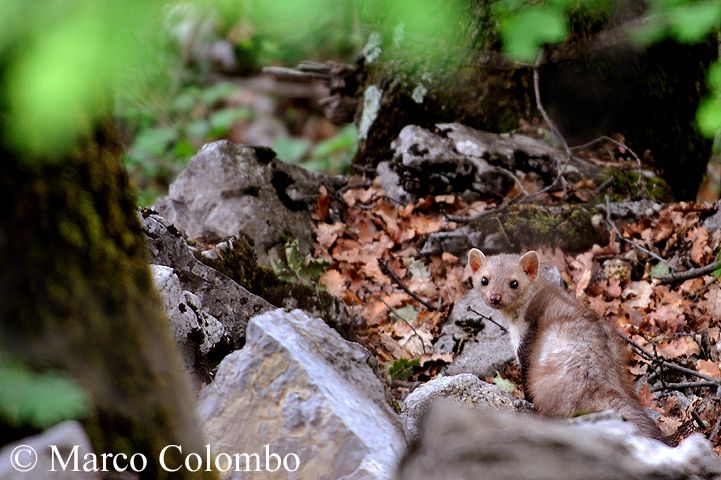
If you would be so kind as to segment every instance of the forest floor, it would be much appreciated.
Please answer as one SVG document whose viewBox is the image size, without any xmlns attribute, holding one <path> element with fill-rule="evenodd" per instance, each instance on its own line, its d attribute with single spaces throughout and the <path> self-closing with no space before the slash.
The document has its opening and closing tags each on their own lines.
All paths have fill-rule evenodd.
<svg viewBox="0 0 721 480">
<path fill-rule="evenodd" d="M 542 262 L 557 266 L 570 292 L 626 335 L 632 355 L 629 370 L 639 382 L 642 402 L 659 413 L 662 431 L 680 441 L 694 431 L 705 433 L 720 454 L 721 400 L 717 394 L 721 380 L 721 295 L 717 271 L 680 282 L 663 284 L 659 278 L 668 273 L 667 263 L 676 271 L 702 267 L 717 261 L 721 230 L 708 231 L 701 223 L 716 210 L 712 203 L 674 203 L 634 223 L 616 222 L 609 241 L 573 256 L 555 248 L 538 249 Z M 405 206 L 391 201 L 378 185 L 352 177 L 346 190 L 332 198 L 324 189 L 317 206 L 317 255 L 332 262 L 320 282 L 367 323 L 357 333 L 385 366 L 396 396 L 402 399 L 417 382 L 427 381 L 439 373 L 440 367 L 453 361 L 452 354 L 431 354 L 433 344 L 454 303 L 471 287 L 464 260 L 450 254 L 424 255 L 419 252 L 427 234 L 457 228 L 457 216 L 470 216 L 496 208 L 506 199 L 484 199 L 468 204 L 455 195 L 430 196 Z M 538 196 L 533 203 L 586 202 L 599 187 L 588 180 Z M 519 398 L 523 397 L 518 368 L 513 361 L 497 376 L 484 379 L 502 386 Z M 608 143 L 584 154 L 601 162 L 628 156 L 623 149 Z M 342 222 L 329 223 L 328 205 L 335 200 L 340 205 Z M 541 188 L 521 177 L 526 192 L 533 192 Z M 521 195 L 517 189 L 508 196 Z"/>
</svg>

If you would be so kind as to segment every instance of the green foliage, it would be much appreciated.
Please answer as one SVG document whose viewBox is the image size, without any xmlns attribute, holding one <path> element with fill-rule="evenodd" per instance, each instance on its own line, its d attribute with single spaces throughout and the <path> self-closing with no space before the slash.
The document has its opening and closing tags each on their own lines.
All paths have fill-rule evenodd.
<svg viewBox="0 0 721 480">
<path fill-rule="evenodd" d="M 568 19 L 573 12 L 582 9 L 589 13 L 606 11 L 614 6 L 614 0 L 596 0 L 588 2 L 581 2 L 574 0 L 498 0 L 492 4 L 492 12 L 500 25 L 500 32 L 505 52 L 513 58 L 525 62 L 534 62 L 543 44 L 551 44 L 563 41 L 568 33 Z M 639 46 L 647 46 L 670 37 L 681 43 L 698 43 L 704 41 L 714 32 L 718 32 L 721 21 L 721 0 L 650 0 L 646 10 L 631 32 L 631 37 Z M 721 130 L 721 62 L 717 62 L 709 71 L 708 80 L 710 93 L 697 110 L 697 122 L 700 132 L 711 139 Z"/>
<path fill-rule="evenodd" d="M 659 278 L 667 275 L 671 272 L 667 263 L 659 262 L 651 268 L 650 273 L 651 278 Z"/>
<path fill-rule="evenodd" d="M 329 264 L 329 261 L 321 258 L 317 259 L 309 255 L 303 256 L 299 248 L 298 240 L 288 240 L 284 246 L 284 251 L 285 257 L 284 262 L 271 261 L 271 265 L 276 276 L 282 280 L 291 283 L 299 283 L 311 286 L 316 286 L 320 277 L 325 271 Z"/>
<path fill-rule="evenodd" d="M 408 360 L 410 359 L 401 358 L 387 365 L 386 366 L 387 373 L 390 379 L 395 380 L 408 380 L 413 374 L 414 369 L 420 366 L 420 359 L 417 358 Z"/>
<path fill-rule="evenodd" d="M 297 164 L 309 170 L 334 174 L 345 173 L 349 171 L 351 161 L 356 151 L 358 142 L 358 133 L 354 124 L 348 124 L 337 132 L 334 136 L 320 142 L 311 148 L 311 144 L 307 139 L 290 137 L 281 137 L 274 142 L 272 147 L 280 159 L 288 163 Z"/>
<path fill-rule="evenodd" d="M 538 55 L 538 51 L 543 44 L 560 42 L 565 38 L 568 32 L 568 28 L 563 10 L 557 6 L 549 5 L 537 5 L 521 10 L 514 14 L 506 16 L 501 22 L 501 34 L 506 52 L 512 57 L 525 62 L 532 63 Z"/>
<path fill-rule="evenodd" d="M 160 5 L 156 2 L 133 0 L 122 2 L 97 2 L 78 0 L 69 0 L 62 2 L 0 2 L 0 48 L 6 73 L 3 86 L 9 105 L 6 119 L 7 137 L 17 148 L 45 158 L 58 158 L 93 121 L 109 113 L 110 93 L 122 85 L 123 73 L 136 68 L 140 77 L 144 70 L 152 70 L 159 62 L 144 63 L 141 69 L 137 61 L 144 56 L 136 54 L 139 50 L 152 51 L 156 49 L 158 37 L 152 33 L 144 35 L 141 46 L 138 36 L 140 32 L 155 32 L 160 21 Z"/>
<path fill-rule="evenodd" d="M 516 387 L 515 387 L 514 383 L 509 380 L 505 379 L 497 372 L 497 375 L 493 379 L 493 383 L 500 389 L 505 392 L 512 393 L 516 391 Z"/>
<path fill-rule="evenodd" d="M 0 366 L 0 414 L 10 425 L 17 427 L 30 426 L 40 429 L 44 429 L 63 420 L 82 417 L 88 410 L 88 401 L 84 393 L 76 384 L 66 377 L 55 373 L 35 373 L 18 364 L 3 362 Z"/>
</svg>

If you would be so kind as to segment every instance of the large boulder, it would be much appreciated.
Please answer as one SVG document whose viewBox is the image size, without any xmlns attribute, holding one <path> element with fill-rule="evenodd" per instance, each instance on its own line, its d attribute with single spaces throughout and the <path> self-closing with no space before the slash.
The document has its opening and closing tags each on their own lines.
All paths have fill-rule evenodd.
<svg viewBox="0 0 721 480">
<path fill-rule="evenodd" d="M 282 458 L 297 454 L 299 467 L 292 477 L 298 479 L 389 479 L 405 444 L 399 418 L 387 404 L 383 385 L 373 371 L 373 357 L 360 345 L 344 340 L 321 320 L 309 317 L 299 310 L 288 312 L 278 309 L 254 317 L 248 325 L 247 342 L 244 348 L 227 356 L 221 363 L 213 383 L 201 391 L 199 411 L 207 436 L 215 453 L 259 452 L 265 444 Z M 261 465 L 266 472 L 262 478 L 288 478 L 287 471 L 269 472 L 266 465 Z"/>
<path fill-rule="evenodd" d="M 407 431 L 411 438 L 417 438 L 420 432 L 419 428 L 421 419 L 432 403 L 438 400 L 443 399 L 466 408 L 489 408 L 501 410 L 531 412 L 531 405 L 527 402 L 515 398 L 495 386 L 479 380 L 475 375 L 466 374 L 439 377 L 420 386 L 408 395 L 404 401 L 401 419 Z"/>
<path fill-rule="evenodd" d="M 299 167 L 287 164 L 275 158 L 275 153 L 268 148 L 239 145 L 226 141 L 219 141 L 205 145 L 191 160 L 170 186 L 168 196 L 158 201 L 155 206 L 161 215 L 177 226 L 190 238 L 200 238 L 221 239 L 244 236 L 253 240 L 260 262 L 267 263 L 269 251 L 282 247 L 288 237 L 298 240 L 301 251 L 305 254 L 312 252 L 314 230 L 311 215 L 314 210 L 320 186 L 323 182 L 334 182 L 330 177 L 310 172 Z"/>
<path fill-rule="evenodd" d="M 602 412 L 599 422 L 588 418 L 582 421 L 554 420 L 493 410 L 473 410 L 461 408 L 454 404 L 443 402 L 432 405 L 422 423 L 420 439 L 407 454 L 402 462 L 397 475 L 397 480 L 460 480 L 480 478 L 491 480 L 499 479 L 532 478 L 540 480 L 617 479 L 669 480 L 674 479 L 713 479 L 721 475 L 721 461 L 715 453 L 709 441 L 699 434 L 692 435 L 674 449 L 654 440 L 638 436 L 634 426 L 617 418 L 607 418 Z"/>
</svg>

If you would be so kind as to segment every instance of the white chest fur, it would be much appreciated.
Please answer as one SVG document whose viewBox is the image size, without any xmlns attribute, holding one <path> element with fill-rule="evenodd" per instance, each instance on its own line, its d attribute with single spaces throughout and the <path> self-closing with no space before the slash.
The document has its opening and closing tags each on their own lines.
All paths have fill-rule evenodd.
<svg viewBox="0 0 721 480">
<path fill-rule="evenodd" d="M 527 324 L 519 319 L 517 315 L 508 316 L 504 314 L 503 316 L 508 330 L 511 342 L 512 348 L 517 360 L 520 365 L 519 353 L 519 349 L 528 328 Z"/>
</svg>

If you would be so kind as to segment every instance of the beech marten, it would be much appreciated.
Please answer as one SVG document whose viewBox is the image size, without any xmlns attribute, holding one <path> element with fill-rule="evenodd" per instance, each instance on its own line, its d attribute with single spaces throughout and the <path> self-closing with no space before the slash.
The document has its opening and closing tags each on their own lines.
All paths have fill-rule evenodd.
<svg viewBox="0 0 721 480">
<path fill-rule="evenodd" d="M 468 257 L 474 288 L 479 291 L 487 305 L 499 311 L 507 323 L 513 348 L 521 369 L 526 399 L 533 402 L 538 412 L 545 416 L 568 417 L 615 408 L 626 420 L 635 424 L 643 435 L 663 441 L 663 435 L 656 423 L 647 415 L 635 391 L 630 373 L 626 370 L 628 353 L 622 341 L 611 326 L 584 304 L 567 294 L 565 290 L 539 277 L 539 260 L 536 251 L 530 251 L 523 255 L 504 254 L 486 257 L 479 249 L 470 249 Z"/>
</svg>

